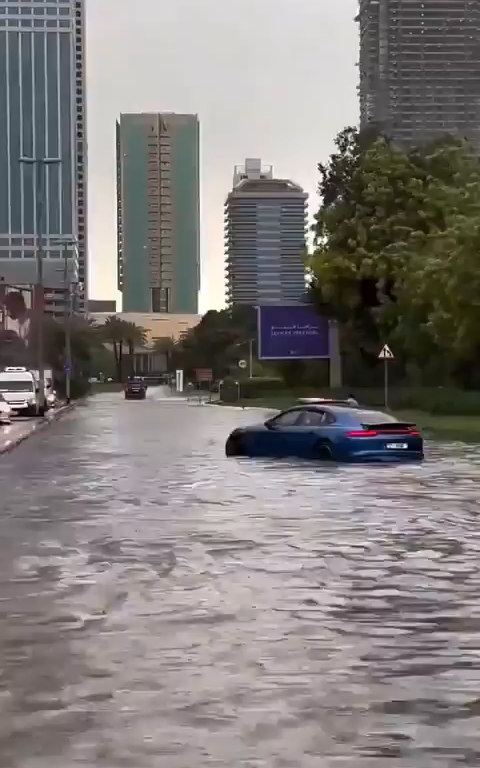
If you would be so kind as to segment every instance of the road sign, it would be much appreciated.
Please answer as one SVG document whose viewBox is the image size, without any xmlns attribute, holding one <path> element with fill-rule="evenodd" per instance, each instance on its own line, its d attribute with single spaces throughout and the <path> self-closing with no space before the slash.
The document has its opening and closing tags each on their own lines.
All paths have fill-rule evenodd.
<svg viewBox="0 0 480 768">
<path fill-rule="evenodd" d="M 390 360 L 394 359 L 394 354 L 386 343 L 378 355 L 379 359 L 386 360 Z"/>
<path fill-rule="evenodd" d="M 389 346 L 385 344 L 377 357 L 384 362 L 384 400 L 385 408 L 388 408 L 388 394 L 389 386 L 388 375 L 389 361 L 394 360 L 394 355 Z"/>
<path fill-rule="evenodd" d="M 211 382 L 213 379 L 213 373 L 211 369 L 197 369 L 195 372 L 197 382 Z"/>
<path fill-rule="evenodd" d="M 64 371 L 66 374 L 70 374 L 72 369 L 70 364 L 69 363 L 65 363 L 64 366 Z"/>
<path fill-rule="evenodd" d="M 247 361 L 243 359 L 242 359 L 238 361 L 238 364 L 239 368 L 243 369 L 247 368 Z"/>
</svg>

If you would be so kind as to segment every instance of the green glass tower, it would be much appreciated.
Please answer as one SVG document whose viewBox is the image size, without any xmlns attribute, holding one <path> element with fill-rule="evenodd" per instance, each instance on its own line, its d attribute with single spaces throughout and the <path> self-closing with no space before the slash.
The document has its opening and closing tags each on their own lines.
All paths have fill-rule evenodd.
<svg viewBox="0 0 480 768">
<path fill-rule="evenodd" d="M 116 138 L 117 150 L 117 243 L 118 289 L 123 293 L 123 312 L 197 314 L 200 283 L 200 193 L 199 170 L 199 121 L 196 115 L 170 113 L 122 114 L 117 124 Z"/>
</svg>

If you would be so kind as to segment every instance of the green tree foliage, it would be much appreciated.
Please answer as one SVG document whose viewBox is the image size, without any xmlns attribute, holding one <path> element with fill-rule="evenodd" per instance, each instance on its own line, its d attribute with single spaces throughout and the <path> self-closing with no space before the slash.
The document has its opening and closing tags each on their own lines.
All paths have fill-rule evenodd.
<svg viewBox="0 0 480 768">
<path fill-rule="evenodd" d="M 163 355 L 165 356 L 166 364 L 166 368 L 168 372 L 172 372 L 174 370 L 173 359 L 176 347 L 175 344 L 175 339 L 172 337 L 157 337 L 153 339 L 153 350 L 154 354 Z"/>
<path fill-rule="evenodd" d="M 337 150 L 326 165 L 319 165 L 321 203 L 315 226 L 315 250 L 309 262 L 312 277 L 311 296 L 317 306 L 339 320 L 347 355 L 357 368 L 378 368 L 376 357 L 382 344 L 387 341 L 393 345 L 404 371 L 412 369 L 438 381 L 438 376 L 454 375 L 459 365 L 475 356 L 480 348 L 480 279 L 477 256 L 480 243 L 480 165 L 465 143 L 449 137 L 407 153 L 391 144 L 381 136 L 363 135 L 352 129 L 346 129 L 336 139 Z"/>
<path fill-rule="evenodd" d="M 80 317 L 74 317 L 71 322 L 70 328 L 71 338 L 72 362 L 71 393 L 74 398 L 86 394 L 89 388 L 89 377 L 97 373 L 95 369 L 96 363 L 101 361 L 104 369 L 108 367 L 109 361 L 109 355 L 103 344 L 97 327 Z M 47 318 L 44 325 L 45 351 L 45 364 L 52 368 L 57 388 L 63 393 L 65 385 L 65 379 L 64 366 L 66 361 L 65 354 L 66 327 L 64 321 Z M 31 363 L 35 362 L 32 358 Z"/>
<path fill-rule="evenodd" d="M 104 376 L 111 376 L 115 371 L 113 354 L 108 345 L 108 337 L 103 327 L 99 327 L 82 317 L 74 316 L 70 322 L 72 363 L 71 392 L 73 397 L 85 395 L 89 388 L 89 378 L 102 372 Z M 66 325 L 64 319 L 55 319 L 46 315 L 43 321 L 44 343 L 44 364 L 53 370 L 56 386 L 62 394 L 65 388 L 66 338 Z M 17 365 L 34 368 L 38 367 L 37 333 L 31 333 L 27 344 L 13 332 L 7 331 L 0 335 L 0 366 Z"/>
<path fill-rule="evenodd" d="M 106 319 L 104 324 L 99 329 L 100 336 L 104 343 L 111 345 L 114 354 L 116 373 L 116 381 L 121 382 L 125 375 L 125 365 L 124 356 L 125 346 L 128 350 L 128 356 L 130 371 L 132 373 L 133 357 L 135 347 L 144 346 L 146 342 L 146 334 L 144 329 L 131 322 L 128 322 L 114 315 Z"/>
<path fill-rule="evenodd" d="M 220 378 L 226 375 L 239 358 L 248 356 L 248 344 L 250 339 L 256 337 L 256 313 L 253 307 L 238 306 L 233 308 L 220 311 L 211 310 L 205 314 L 199 324 L 194 328 L 188 331 L 180 341 L 175 345 L 172 356 L 172 366 L 184 370 L 188 377 L 192 377 L 196 369 L 212 369 L 215 378 Z"/>
</svg>

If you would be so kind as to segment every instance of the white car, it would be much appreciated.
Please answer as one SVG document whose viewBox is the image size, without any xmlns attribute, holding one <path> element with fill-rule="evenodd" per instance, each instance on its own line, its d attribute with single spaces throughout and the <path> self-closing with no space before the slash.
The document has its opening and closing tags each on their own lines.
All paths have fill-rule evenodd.
<svg viewBox="0 0 480 768">
<path fill-rule="evenodd" d="M 50 390 L 46 396 L 46 401 L 49 408 L 55 408 L 57 405 L 57 395 L 55 390 Z"/>
<path fill-rule="evenodd" d="M 0 424 L 11 424 L 11 419 L 13 412 L 12 408 L 6 401 L 2 394 L 0 392 Z"/>
</svg>

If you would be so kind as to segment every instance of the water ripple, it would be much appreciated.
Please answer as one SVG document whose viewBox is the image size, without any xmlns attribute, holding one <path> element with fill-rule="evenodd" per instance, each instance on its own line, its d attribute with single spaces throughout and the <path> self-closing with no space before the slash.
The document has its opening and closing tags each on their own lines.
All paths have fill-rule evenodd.
<svg viewBox="0 0 480 768">
<path fill-rule="evenodd" d="M 125 403 L 114 396 L 103 396 L 1 459 L 0 470 L 2 513 L 0 520 L 0 764 L 13 768 L 67 768 L 77 765 L 117 768 L 384 768 L 387 758 L 394 768 L 447 768 L 478 765 L 480 758 L 480 534 L 477 530 L 480 450 L 460 444 L 431 444 L 423 467 L 331 467 L 291 461 L 226 460 L 223 440 L 233 426 L 264 417 L 261 413 L 172 403 L 152 391 L 146 403 Z"/>
</svg>

